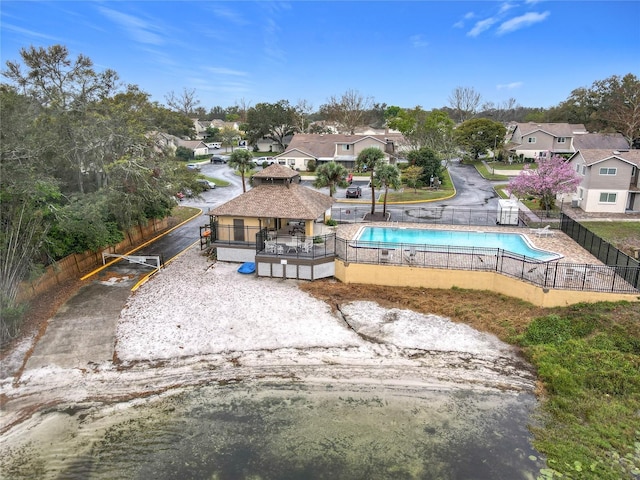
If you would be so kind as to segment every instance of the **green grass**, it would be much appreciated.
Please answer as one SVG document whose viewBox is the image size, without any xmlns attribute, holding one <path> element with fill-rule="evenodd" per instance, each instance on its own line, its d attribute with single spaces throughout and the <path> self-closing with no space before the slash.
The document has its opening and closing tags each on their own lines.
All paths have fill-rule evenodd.
<svg viewBox="0 0 640 480">
<path fill-rule="evenodd" d="M 549 469 L 545 478 L 568 478 L 614 480 L 640 475 L 640 321 L 640 304 L 628 304 L 600 303 L 571 306 L 533 320 L 518 340 L 525 355 L 535 367 L 546 392 L 541 423 L 533 428 L 536 448 L 547 455 Z"/>
<path fill-rule="evenodd" d="M 634 256 L 634 248 L 640 248 L 640 222 L 608 222 L 586 221 L 579 222 L 595 234 L 606 240 L 620 250 L 631 256 Z"/>
<path fill-rule="evenodd" d="M 171 216 L 177 219 L 179 223 L 189 219 L 197 213 L 198 213 L 199 209 L 194 207 L 188 207 L 179 205 L 179 206 L 174 207 L 171 213 Z"/>
<path fill-rule="evenodd" d="M 225 187 L 230 185 L 230 183 L 224 180 L 217 178 L 204 175 L 200 175 L 200 178 L 203 178 L 214 183 L 215 183 L 216 187 Z"/>
<path fill-rule="evenodd" d="M 489 180 L 498 180 L 496 181 L 508 180 L 509 178 L 508 176 L 495 174 L 485 166 L 483 162 L 478 160 L 473 162 L 472 163 L 481 176 Z"/>
<path fill-rule="evenodd" d="M 435 200 L 449 197 L 454 194 L 454 189 L 448 170 L 443 170 L 443 180 L 439 190 L 434 190 L 423 188 L 415 189 L 405 186 L 402 192 L 389 191 L 387 202 L 427 201 Z M 383 196 L 380 196 L 379 203 L 383 203 Z"/>
</svg>

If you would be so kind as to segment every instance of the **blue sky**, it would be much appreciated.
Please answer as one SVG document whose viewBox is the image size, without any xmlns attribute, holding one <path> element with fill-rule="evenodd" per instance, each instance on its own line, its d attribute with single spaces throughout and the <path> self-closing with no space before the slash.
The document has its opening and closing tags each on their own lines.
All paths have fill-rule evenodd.
<svg viewBox="0 0 640 480">
<path fill-rule="evenodd" d="M 19 60 L 19 49 L 28 46 L 67 45 L 73 57 L 81 53 L 91 58 L 99 70 L 110 68 L 117 71 L 123 84 L 136 84 L 162 104 L 170 90 L 180 94 L 184 88 L 194 89 L 202 107 L 231 106 L 242 100 L 246 103 L 307 100 L 316 109 L 331 97 L 352 89 L 383 104 L 430 109 L 448 105 L 448 98 L 456 87 L 473 87 L 485 100 L 500 103 L 511 97 L 524 107 L 551 107 L 566 99 L 571 91 L 612 75 L 640 74 L 640 1 L 342 1 L 135 1 L 4 1 L 0 4 L 1 52 L 3 69 L 7 60 Z"/>
</svg>

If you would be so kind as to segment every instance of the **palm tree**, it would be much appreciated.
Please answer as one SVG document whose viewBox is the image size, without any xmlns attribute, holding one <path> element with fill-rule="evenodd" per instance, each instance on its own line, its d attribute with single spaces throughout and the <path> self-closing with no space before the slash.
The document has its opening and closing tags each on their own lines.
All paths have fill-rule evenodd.
<svg viewBox="0 0 640 480">
<path fill-rule="evenodd" d="M 240 172 L 242 180 L 243 193 L 246 192 L 245 177 L 245 173 L 251 170 L 254 166 L 253 158 L 252 154 L 248 151 L 243 149 L 239 149 L 232 152 L 229 159 L 228 164 L 230 167 Z"/>
<path fill-rule="evenodd" d="M 372 191 L 372 200 L 371 215 L 375 215 L 375 195 L 374 174 L 376 170 L 382 162 L 384 155 L 383 151 L 381 149 L 374 147 L 370 147 L 362 150 L 358 156 L 356 162 L 357 169 L 367 168 L 365 169 L 370 172 L 370 183 Z"/>
<path fill-rule="evenodd" d="M 347 169 L 341 164 L 336 163 L 335 161 L 330 161 L 332 162 L 325 163 L 319 166 L 316 171 L 316 179 L 313 187 L 320 188 L 328 186 L 330 195 L 332 198 L 336 190 L 336 186 L 344 187 L 349 186 L 345 179 L 348 173 Z"/>
<path fill-rule="evenodd" d="M 389 187 L 396 189 L 400 188 L 401 183 L 400 180 L 400 170 L 394 165 L 388 164 L 384 164 L 379 166 L 375 173 L 376 178 L 380 185 L 385 190 L 384 194 L 383 215 L 386 215 L 386 210 L 388 191 Z"/>
</svg>

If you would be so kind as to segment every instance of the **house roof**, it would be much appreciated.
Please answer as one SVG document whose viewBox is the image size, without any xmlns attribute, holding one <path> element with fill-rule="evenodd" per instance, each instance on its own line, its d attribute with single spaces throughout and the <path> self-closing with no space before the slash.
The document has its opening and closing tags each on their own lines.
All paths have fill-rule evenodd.
<svg viewBox="0 0 640 480">
<path fill-rule="evenodd" d="M 640 150 L 618 151 L 613 151 L 609 149 L 586 149 L 584 150 L 580 150 L 571 158 L 573 158 L 579 155 L 584 159 L 586 165 L 589 166 L 596 164 L 611 158 L 616 158 L 622 161 L 624 161 L 633 165 L 640 166 Z"/>
<path fill-rule="evenodd" d="M 191 149 L 202 148 L 208 148 L 205 143 L 200 140 L 183 140 L 179 139 L 178 141 L 178 145 L 187 148 Z"/>
<path fill-rule="evenodd" d="M 297 184 L 261 184 L 241 195 L 209 211 L 209 215 L 222 216 L 252 217 L 267 218 L 291 218 L 307 220 L 315 220 L 333 205 L 335 199 L 322 193 Z"/>
<path fill-rule="evenodd" d="M 368 138 L 374 139 L 385 145 L 387 140 L 399 141 L 403 136 L 391 133 L 386 135 L 356 135 L 334 134 L 298 134 L 294 135 L 285 152 L 276 156 L 287 156 L 288 152 L 295 150 L 305 153 L 314 158 L 330 158 L 334 157 L 335 153 L 336 144 L 354 144 Z"/>
<path fill-rule="evenodd" d="M 300 173 L 294 170 L 287 166 L 277 164 L 273 164 L 259 172 L 255 173 L 252 177 L 264 179 L 291 179 L 301 175 Z"/>
<path fill-rule="evenodd" d="M 589 133 L 587 134 L 577 135 L 574 140 L 574 145 L 577 150 L 595 149 L 618 150 L 629 150 L 629 145 L 626 139 L 619 133 L 608 134 L 594 133 Z"/>
<path fill-rule="evenodd" d="M 539 131 L 543 131 L 555 137 L 572 137 L 577 135 L 575 134 L 586 134 L 587 130 L 583 124 L 555 123 L 544 123 L 530 122 L 528 123 L 517 123 L 517 127 L 520 131 L 521 135 L 524 136 Z"/>
</svg>

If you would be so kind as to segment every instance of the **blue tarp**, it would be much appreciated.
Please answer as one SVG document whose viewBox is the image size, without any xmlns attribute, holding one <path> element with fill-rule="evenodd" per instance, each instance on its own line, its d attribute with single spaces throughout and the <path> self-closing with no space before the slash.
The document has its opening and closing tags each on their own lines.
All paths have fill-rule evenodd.
<svg viewBox="0 0 640 480">
<path fill-rule="evenodd" d="M 238 272 L 241 273 L 246 274 L 250 274 L 255 272 L 255 263 L 253 262 L 245 262 L 238 268 Z"/>
</svg>

